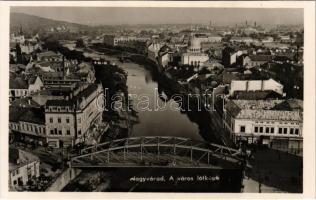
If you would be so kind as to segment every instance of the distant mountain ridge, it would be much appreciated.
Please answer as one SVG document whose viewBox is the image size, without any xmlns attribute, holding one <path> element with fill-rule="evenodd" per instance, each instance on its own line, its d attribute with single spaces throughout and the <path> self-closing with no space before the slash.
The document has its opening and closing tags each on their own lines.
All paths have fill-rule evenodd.
<svg viewBox="0 0 316 200">
<path fill-rule="evenodd" d="M 52 28 L 55 28 L 63 26 L 70 30 L 71 31 L 76 31 L 80 29 L 86 29 L 90 26 L 80 24 L 63 21 L 56 20 L 40 17 L 23 13 L 18 13 L 12 12 L 14 13 L 10 13 L 10 29 L 11 33 L 17 32 L 18 30 L 19 32 L 22 27 L 22 30 L 29 31 L 33 31 L 48 30 Z"/>
</svg>

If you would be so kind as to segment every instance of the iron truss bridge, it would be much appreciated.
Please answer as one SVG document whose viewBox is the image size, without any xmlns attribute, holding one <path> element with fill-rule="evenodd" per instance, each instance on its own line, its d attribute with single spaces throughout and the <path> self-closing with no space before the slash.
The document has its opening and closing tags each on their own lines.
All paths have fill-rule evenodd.
<svg viewBox="0 0 316 200">
<path fill-rule="evenodd" d="M 98 144 L 82 149 L 80 155 L 71 158 L 69 163 L 72 168 L 110 167 L 134 167 L 141 166 L 162 167 L 160 166 L 169 167 L 216 167 L 231 166 L 231 164 L 241 164 L 243 160 L 241 155 L 241 151 L 216 144 L 209 143 L 191 140 L 192 139 L 177 137 L 149 136 L 147 137 L 135 137 L 120 139 Z"/>
</svg>

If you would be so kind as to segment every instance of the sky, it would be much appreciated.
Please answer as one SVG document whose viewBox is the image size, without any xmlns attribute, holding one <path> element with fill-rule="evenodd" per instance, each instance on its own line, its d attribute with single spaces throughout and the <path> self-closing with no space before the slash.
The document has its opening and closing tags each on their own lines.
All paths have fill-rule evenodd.
<svg viewBox="0 0 316 200">
<path fill-rule="evenodd" d="M 211 20 L 214 25 L 231 25 L 243 23 L 247 20 L 250 24 L 256 21 L 257 25 L 264 24 L 269 24 L 273 25 L 278 24 L 303 24 L 303 9 L 273 8 L 131 8 L 115 7 L 111 8 L 107 7 L 100 7 L 96 8 L 90 7 L 12 7 L 10 12 L 18 12 L 47 18 L 83 24 L 98 25 L 145 24 L 184 24 L 188 23 L 201 24 L 208 24 Z"/>
</svg>

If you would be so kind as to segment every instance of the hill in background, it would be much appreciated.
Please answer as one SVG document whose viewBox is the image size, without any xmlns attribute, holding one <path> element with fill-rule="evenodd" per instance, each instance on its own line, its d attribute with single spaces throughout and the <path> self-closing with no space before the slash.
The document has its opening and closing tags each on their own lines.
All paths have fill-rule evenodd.
<svg viewBox="0 0 316 200">
<path fill-rule="evenodd" d="M 62 21 L 54 20 L 46 18 L 30 15 L 22 13 L 11 13 L 10 16 L 10 32 L 13 33 L 17 33 L 22 29 L 23 33 L 26 34 L 34 34 L 39 33 L 44 31 L 57 32 L 77 32 L 80 30 L 88 30 L 90 26 L 73 23 Z"/>
</svg>

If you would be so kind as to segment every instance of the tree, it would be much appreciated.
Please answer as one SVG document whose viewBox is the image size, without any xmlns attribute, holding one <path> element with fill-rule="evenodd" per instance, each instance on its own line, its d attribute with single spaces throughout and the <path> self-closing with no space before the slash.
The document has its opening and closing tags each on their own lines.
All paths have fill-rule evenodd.
<svg viewBox="0 0 316 200">
<path fill-rule="evenodd" d="M 76 41 L 76 46 L 77 48 L 81 48 L 85 47 L 83 39 L 81 39 L 81 38 Z"/>
<path fill-rule="evenodd" d="M 20 64 L 22 63 L 22 53 L 21 49 L 20 44 L 17 43 L 16 45 L 16 49 L 17 63 Z"/>
</svg>

